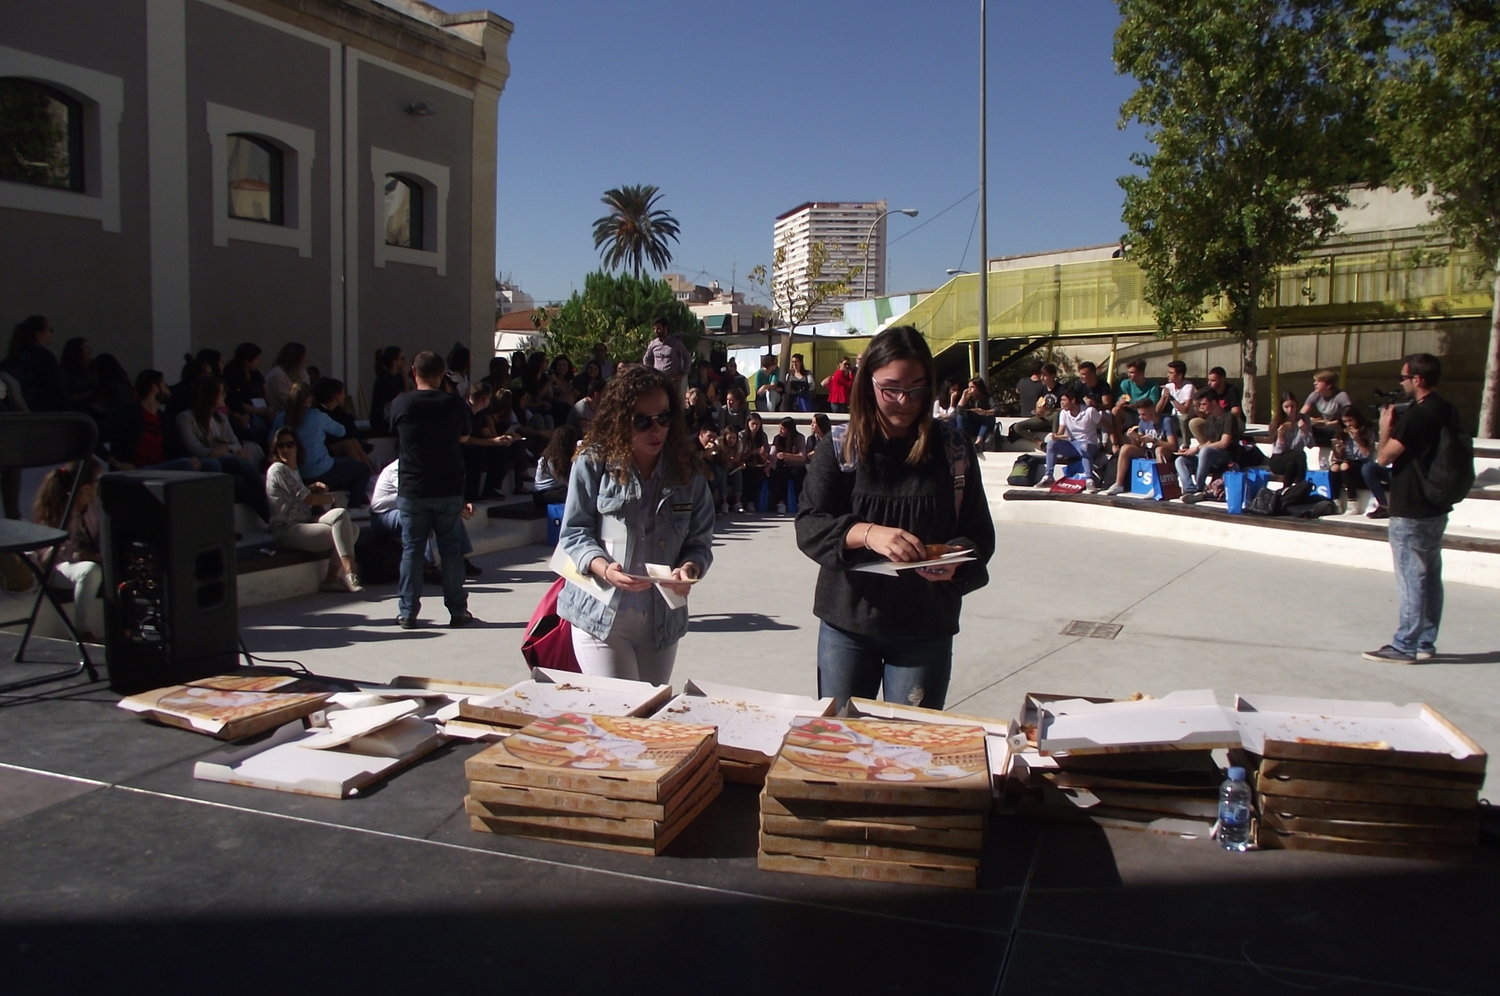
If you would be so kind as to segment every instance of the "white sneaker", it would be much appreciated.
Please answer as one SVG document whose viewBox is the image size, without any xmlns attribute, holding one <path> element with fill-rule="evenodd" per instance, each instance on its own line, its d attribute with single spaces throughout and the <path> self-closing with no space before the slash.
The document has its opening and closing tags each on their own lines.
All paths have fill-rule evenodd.
<svg viewBox="0 0 1500 996">
<path fill-rule="evenodd" d="M 1120 484 L 1116 484 L 1111 486 L 1102 493 L 1106 496 L 1114 496 L 1124 493 L 1126 490 L 1125 486 Z"/>
<path fill-rule="evenodd" d="M 1097 484 L 1091 480 L 1086 483 L 1085 492 L 1090 494 L 1097 493 L 1099 489 Z"/>
<path fill-rule="evenodd" d="M 776 508 L 777 514 L 785 514 L 787 510 L 785 503 L 777 503 Z"/>
<path fill-rule="evenodd" d="M 1045 476 L 1034 486 L 1039 489 L 1044 488 L 1051 488 L 1056 483 L 1053 477 L 1049 476 Z"/>
</svg>

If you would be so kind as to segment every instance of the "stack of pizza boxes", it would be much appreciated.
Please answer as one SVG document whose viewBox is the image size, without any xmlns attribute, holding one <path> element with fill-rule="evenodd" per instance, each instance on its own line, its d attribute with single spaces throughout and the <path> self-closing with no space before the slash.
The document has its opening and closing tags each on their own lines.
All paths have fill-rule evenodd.
<svg viewBox="0 0 1500 996">
<path fill-rule="evenodd" d="M 899 721 L 879 718 L 803 717 L 793 720 L 760 795 L 759 868 L 815 875 L 967 888 L 976 887 L 992 786 L 983 726 Z"/>
<path fill-rule="evenodd" d="M 1262 847 L 1457 861 L 1471 861 L 1479 832 L 1479 795 L 1485 779 L 1487 755 L 1479 745 L 1428 705 L 1239 694 L 1234 710 L 1242 728 L 1246 764 L 1253 774 L 1259 818 L 1258 844 Z"/>
<path fill-rule="evenodd" d="M 658 854 L 718 796 L 724 783 L 716 760 L 716 736 L 713 726 L 672 723 L 644 718 L 565 713 L 534 721 L 465 762 L 470 789 L 465 801 L 472 829 L 650 855 Z"/>
</svg>

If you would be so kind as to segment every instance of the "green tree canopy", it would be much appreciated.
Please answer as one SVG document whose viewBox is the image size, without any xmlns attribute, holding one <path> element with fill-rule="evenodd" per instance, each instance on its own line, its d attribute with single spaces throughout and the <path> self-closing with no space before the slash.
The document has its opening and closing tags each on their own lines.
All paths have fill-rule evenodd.
<svg viewBox="0 0 1500 996">
<path fill-rule="evenodd" d="M 702 332 L 699 320 L 674 294 L 664 280 L 645 277 L 597 271 L 586 275 L 582 293 L 575 292 L 542 325 L 547 351 L 556 354 L 565 354 L 579 364 L 589 356 L 596 341 L 605 343 L 611 357 L 638 361 L 653 334 L 652 325 L 657 316 L 666 318 L 671 332 L 684 338 L 691 350 L 692 341 Z"/>
<path fill-rule="evenodd" d="M 612 269 L 623 267 L 627 262 L 633 275 L 641 276 L 645 260 L 658 269 L 665 269 L 673 258 L 666 242 L 679 240 L 679 225 L 670 213 L 656 206 L 661 196 L 657 187 L 650 185 L 631 185 L 607 190 L 601 200 L 609 209 L 609 214 L 593 222 L 593 242 L 605 266 Z"/>
<path fill-rule="evenodd" d="M 1389 42 L 1388 23 L 1376 3 L 1363 9 L 1343 0 L 1118 0 L 1122 19 L 1115 38 L 1116 67 L 1135 78 L 1140 86 L 1122 107 L 1122 122 L 1141 121 L 1156 151 L 1131 156 L 1143 173 L 1124 177 L 1127 253 L 1145 272 L 1146 297 L 1156 309 L 1162 335 L 1190 329 L 1202 320 L 1211 298 L 1224 297 L 1224 325 L 1241 338 L 1247 415 L 1254 405 L 1257 337 L 1276 268 L 1294 263 L 1334 232 L 1349 183 L 1383 179 L 1370 110 L 1379 63 Z"/>
</svg>

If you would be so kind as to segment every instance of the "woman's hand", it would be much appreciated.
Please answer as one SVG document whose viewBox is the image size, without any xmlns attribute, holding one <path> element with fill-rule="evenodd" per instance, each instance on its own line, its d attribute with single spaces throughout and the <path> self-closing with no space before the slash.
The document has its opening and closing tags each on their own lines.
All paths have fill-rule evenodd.
<svg viewBox="0 0 1500 996">
<path fill-rule="evenodd" d="M 958 567 L 957 563 L 948 563 L 919 568 L 915 572 L 924 579 L 931 582 L 948 581 L 952 579 Z"/>
<path fill-rule="evenodd" d="M 648 590 L 654 583 L 650 580 L 631 577 L 619 562 L 606 562 L 604 557 L 596 557 L 590 564 L 591 572 L 613 587 L 621 590 L 635 592 Z M 598 566 L 604 562 L 602 570 Z"/>
<path fill-rule="evenodd" d="M 908 563 L 926 559 L 925 546 L 919 538 L 904 530 L 894 527 L 871 525 L 866 528 L 863 543 L 866 548 L 896 563 Z"/>
<path fill-rule="evenodd" d="M 697 563 L 689 561 L 673 569 L 670 577 L 686 581 L 693 581 L 699 576 Z M 663 586 L 669 590 L 681 596 L 687 596 L 691 589 L 691 584 L 675 584 L 663 581 Z"/>
</svg>

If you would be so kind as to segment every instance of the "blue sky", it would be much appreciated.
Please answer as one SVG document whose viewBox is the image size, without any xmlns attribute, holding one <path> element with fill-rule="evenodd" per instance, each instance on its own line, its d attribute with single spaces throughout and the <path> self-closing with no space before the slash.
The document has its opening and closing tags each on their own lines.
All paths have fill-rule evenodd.
<svg viewBox="0 0 1500 996">
<path fill-rule="evenodd" d="M 564 299 L 599 262 L 591 240 L 591 222 L 606 212 L 598 198 L 608 187 L 654 183 L 683 230 L 672 268 L 706 284 L 711 278 L 747 291 L 746 271 L 770 260 L 774 217 L 808 200 L 887 200 L 891 208 L 917 208 L 918 218 L 889 218 L 889 290 L 931 289 L 946 281 L 945 268 L 977 269 L 979 0 L 759 0 L 752 4 L 719 0 L 494 0 L 487 7 L 516 25 L 510 48 L 512 75 L 499 104 L 497 269 L 539 300 Z M 1120 237 L 1122 192 L 1114 180 L 1132 169 L 1127 156 L 1147 148 L 1139 128 L 1117 129 L 1118 109 L 1134 82 L 1115 74 L 1110 52 L 1118 14 L 1112 0 L 989 1 L 989 252 L 991 256 L 1104 243 Z M 444 10 L 475 10 L 471 0 L 435 0 Z"/>
</svg>

